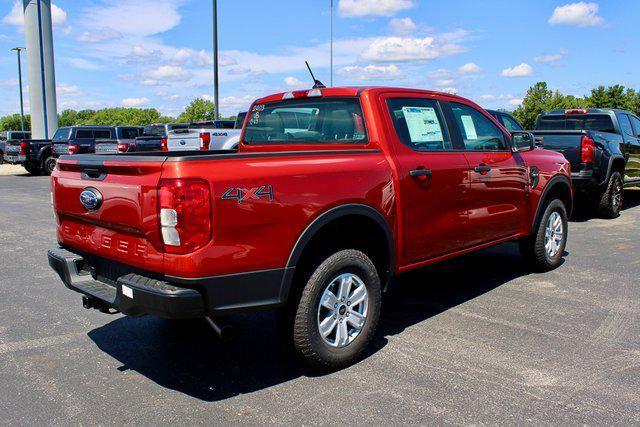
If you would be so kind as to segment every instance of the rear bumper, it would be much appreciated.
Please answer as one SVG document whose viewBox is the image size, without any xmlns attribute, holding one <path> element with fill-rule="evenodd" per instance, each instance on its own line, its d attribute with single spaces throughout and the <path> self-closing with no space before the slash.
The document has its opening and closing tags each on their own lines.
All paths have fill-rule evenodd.
<svg viewBox="0 0 640 427">
<path fill-rule="evenodd" d="M 572 172 L 571 177 L 575 190 L 590 190 L 598 188 L 598 182 L 594 176 L 593 170 L 583 170 L 579 172 Z"/>
<path fill-rule="evenodd" d="M 19 155 L 15 154 L 5 153 L 3 157 L 5 163 L 14 164 L 22 164 L 26 162 L 27 160 L 27 156 L 25 155 Z"/>
<path fill-rule="evenodd" d="M 169 318 L 195 318 L 272 308 L 282 305 L 286 302 L 294 269 L 279 269 L 250 272 L 239 274 L 192 279 L 167 276 L 163 277 L 152 277 L 151 273 L 135 271 L 122 264 L 103 259 L 96 263 L 95 257 L 85 256 L 63 249 L 48 250 L 49 264 L 62 280 L 66 287 L 100 303 L 128 315 L 135 316 L 151 314 Z M 108 270 L 119 272 L 114 274 L 107 274 Z M 109 280 L 104 275 L 110 275 Z M 103 275 L 101 268 L 106 271 Z"/>
</svg>

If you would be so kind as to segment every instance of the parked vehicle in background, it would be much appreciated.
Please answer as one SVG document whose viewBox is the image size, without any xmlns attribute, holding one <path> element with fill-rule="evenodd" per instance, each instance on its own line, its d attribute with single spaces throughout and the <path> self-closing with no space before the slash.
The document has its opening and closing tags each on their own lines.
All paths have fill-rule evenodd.
<svg viewBox="0 0 640 427">
<path fill-rule="evenodd" d="M 640 185 L 640 119 L 629 111 L 613 109 L 571 109 L 545 112 L 538 119 L 533 133 L 537 141 L 542 147 L 562 153 L 571 162 L 571 175 L 575 188 L 595 205 L 600 214 L 608 219 L 618 217 L 622 207 L 625 187 Z"/>
<path fill-rule="evenodd" d="M 136 138 L 140 137 L 143 133 L 143 127 L 123 126 L 117 126 L 115 129 L 115 133 L 116 139 L 100 139 L 95 141 L 95 153 L 100 154 L 108 153 L 112 154 L 121 153 L 126 153 L 135 151 L 136 145 Z"/>
<path fill-rule="evenodd" d="M 204 151 L 209 150 L 213 151 L 224 150 L 229 150 L 237 148 L 237 142 L 230 145 L 226 142 L 234 136 L 239 136 L 243 130 L 234 128 L 236 122 L 225 120 L 216 120 L 191 123 L 187 130 L 176 130 L 170 134 L 168 138 L 166 151 L 190 151 L 199 150 Z"/>
<path fill-rule="evenodd" d="M 4 156 L 7 142 L 15 142 L 26 141 L 31 139 L 31 133 L 26 131 L 4 131 L 0 133 L 0 164 L 4 163 Z"/>
<path fill-rule="evenodd" d="M 245 120 L 247 113 L 248 112 L 239 112 L 235 120 L 234 129 L 242 129 L 244 125 Z"/>
<path fill-rule="evenodd" d="M 22 165 L 31 175 L 50 174 L 55 166 L 55 159 L 52 154 L 51 140 L 37 140 L 31 139 L 31 134 L 28 132 L 16 132 L 11 134 L 5 145 L 3 158 L 6 163 Z M 19 136 L 23 136 L 28 137 L 25 139 L 13 139 Z"/>
<path fill-rule="evenodd" d="M 63 127 L 58 129 L 54 135 L 52 142 L 54 156 L 58 157 L 65 154 L 84 154 L 95 153 L 95 146 L 96 140 L 111 140 L 116 139 L 115 127 L 109 126 L 99 126 L 83 125 L 81 126 Z"/>
<path fill-rule="evenodd" d="M 150 151 L 167 151 L 167 139 L 172 132 L 188 130 L 190 124 L 182 123 L 176 124 L 152 124 L 144 127 L 142 135 L 136 138 L 135 143 L 135 151 L 147 152 Z"/>
<path fill-rule="evenodd" d="M 508 113 L 503 111 L 491 110 L 485 110 L 488 112 L 501 124 L 510 132 L 524 131 L 523 127 L 512 115 Z"/>
<path fill-rule="evenodd" d="M 326 88 L 272 95 L 254 102 L 237 154 L 189 152 L 136 153 L 126 156 L 63 156 L 51 179 L 59 248 L 49 251 L 49 262 L 67 287 L 84 295 L 84 307 L 131 315 L 154 314 L 171 318 L 205 317 L 214 326 L 216 315 L 277 307 L 298 355 L 313 368 L 338 368 L 357 360 L 372 340 L 380 317 L 381 294 L 393 276 L 413 269 L 507 241 L 519 241 L 524 256 L 539 270 L 550 270 L 561 264 L 567 239 L 567 215 L 573 207 L 568 161 L 559 153 L 535 148 L 532 134 L 524 132 L 510 134 L 479 106 L 458 96 L 422 90 L 390 88 Z"/>
</svg>

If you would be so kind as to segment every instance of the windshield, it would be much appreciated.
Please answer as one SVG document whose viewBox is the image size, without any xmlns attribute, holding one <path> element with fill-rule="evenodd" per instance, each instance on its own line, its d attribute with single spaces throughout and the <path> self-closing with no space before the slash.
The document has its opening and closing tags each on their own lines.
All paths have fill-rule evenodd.
<svg viewBox="0 0 640 427">
<path fill-rule="evenodd" d="M 255 105 L 251 113 L 248 125 L 245 131 L 244 142 L 248 144 L 273 143 L 316 143 L 335 144 L 366 143 L 367 137 L 361 108 L 358 98 L 331 98 L 327 99 L 313 98 L 303 99 Z"/>
<path fill-rule="evenodd" d="M 70 128 L 68 128 L 62 127 L 64 128 L 59 128 L 55 133 L 53 137 L 53 141 L 56 142 L 64 142 L 68 141 L 70 132 Z"/>
<path fill-rule="evenodd" d="M 536 126 L 536 130 L 589 130 L 593 131 L 615 133 L 614 125 L 611 116 L 604 114 L 577 114 L 575 115 L 553 115 L 541 116 Z"/>
</svg>

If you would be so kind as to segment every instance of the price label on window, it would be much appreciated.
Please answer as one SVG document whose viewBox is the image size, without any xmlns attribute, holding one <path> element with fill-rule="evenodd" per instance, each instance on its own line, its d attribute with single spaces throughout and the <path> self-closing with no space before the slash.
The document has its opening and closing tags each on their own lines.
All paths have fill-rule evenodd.
<svg viewBox="0 0 640 427">
<path fill-rule="evenodd" d="M 403 107 L 403 112 L 412 142 L 443 142 L 443 135 L 441 126 L 434 108 L 428 107 Z"/>
<path fill-rule="evenodd" d="M 463 124 L 467 140 L 476 140 L 479 138 L 478 137 L 475 125 L 472 116 L 468 115 L 462 115 L 461 120 Z"/>
</svg>

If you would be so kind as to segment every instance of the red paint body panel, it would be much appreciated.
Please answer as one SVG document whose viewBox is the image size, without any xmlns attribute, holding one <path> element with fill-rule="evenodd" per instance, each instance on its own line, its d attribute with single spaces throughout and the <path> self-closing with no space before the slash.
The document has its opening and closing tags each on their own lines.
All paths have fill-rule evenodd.
<svg viewBox="0 0 640 427">
<path fill-rule="evenodd" d="M 58 217 L 58 240 L 65 245 L 151 271 L 187 278 L 197 278 L 285 267 L 296 242 L 312 221 L 334 207 L 355 203 L 372 207 L 385 217 L 394 240 L 396 272 L 403 271 L 503 241 L 530 234 L 534 216 L 545 185 L 554 176 L 560 174 L 570 179 L 568 164 L 561 154 L 537 149 L 526 153 L 426 152 L 416 152 L 399 142 L 383 100 L 389 96 L 421 97 L 455 101 L 480 108 L 459 97 L 427 91 L 390 88 L 336 88 L 322 90 L 324 97 L 360 97 L 368 138 L 368 143 L 343 145 L 283 144 L 246 145 L 241 141 L 239 155 L 193 157 L 178 161 L 160 157 L 159 161 L 116 161 L 113 156 L 104 157 L 107 176 L 103 181 L 82 179 L 76 160 L 62 159 L 52 177 L 55 210 Z M 157 188 L 160 178 L 199 178 L 209 183 L 212 199 L 212 239 L 206 246 L 187 255 L 165 253 L 160 237 L 157 200 Z M 246 200 L 223 199 L 223 194 L 234 188 L 255 189 L 261 186 L 272 186 L 274 199 L 250 197 Z M 80 191 L 92 186 L 104 195 L 104 205 L 95 212 L 88 212 L 79 201 Z M 410 171 L 423 167 L 433 171 L 430 181 L 424 182 L 410 176 Z M 540 183 L 530 190 L 529 173 L 531 165 L 540 169 Z M 493 170 L 483 177 L 472 170 L 480 163 L 491 165 Z M 261 99 L 257 103 L 281 101 L 283 93 Z"/>
</svg>

